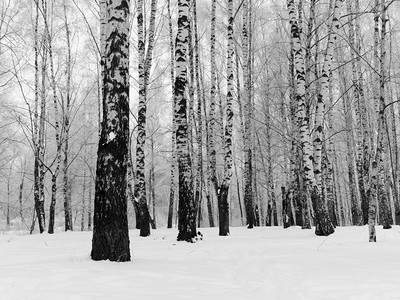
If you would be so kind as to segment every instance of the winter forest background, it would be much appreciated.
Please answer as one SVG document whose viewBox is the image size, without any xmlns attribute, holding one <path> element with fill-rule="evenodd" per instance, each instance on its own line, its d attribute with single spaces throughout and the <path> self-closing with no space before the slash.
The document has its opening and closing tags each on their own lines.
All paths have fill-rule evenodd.
<svg viewBox="0 0 400 300">
<path fill-rule="evenodd" d="M 230 226 L 300 226 L 305 228 L 319 224 L 316 234 L 329 235 L 335 226 L 363 225 L 375 220 L 386 228 L 398 222 L 400 187 L 399 132 L 400 114 L 399 1 L 367 0 L 346 1 L 334 0 L 267 1 L 245 0 L 233 2 L 232 72 L 227 76 L 228 26 L 228 1 L 195 1 L 190 7 L 190 30 L 187 63 L 188 136 L 198 227 L 218 226 L 219 214 L 216 195 L 225 176 L 224 129 L 227 123 L 227 79 L 231 78 L 233 119 L 231 176 L 228 197 Z M 92 221 L 99 125 L 102 113 L 101 100 L 100 30 L 99 1 L 73 0 L 14 1 L 5 0 L 0 3 L 0 172 L 0 230 L 52 231 L 92 229 Z M 174 141 L 173 104 L 174 49 L 177 30 L 177 1 L 131 1 L 130 68 L 130 162 L 128 178 L 131 182 L 128 207 L 129 228 L 138 228 L 136 213 L 146 206 L 153 228 L 177 225 L 177 177 Z M 137 185 L 137 173 L 143 166 L 136 154 L 141 146 L 144 154 L 144 186 Z M 35 204 L 44 203 L 45 222 L 40 229 Z M 145 144 L 138 133 L 143 129 L 143 107 L 146 103 Z M 136 190 L 145 187 L 145 198 L 134 201 Z M 143 12 L 143 24 L 138 19 L 139 9 Z M 138 96 L 144 83 L 145 98 Z"/>
</svg>

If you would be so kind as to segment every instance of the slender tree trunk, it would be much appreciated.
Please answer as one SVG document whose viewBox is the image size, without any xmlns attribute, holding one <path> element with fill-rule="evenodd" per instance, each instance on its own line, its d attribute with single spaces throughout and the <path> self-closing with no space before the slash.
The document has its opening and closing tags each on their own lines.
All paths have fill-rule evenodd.
<svg viewBox="0 0 400 300">
<path fill-rule="evenodd" d="M 88 205 L 88 231 L 91 231 L 92 229 L 92 178 L 90 178 L 89 185 Z"/>
<path fill-rule="evenodd" d="M 171 156 L 170 189 L 169 208 L 168 213 L 167 228 L 172 228 L 174 207 L 174 204 L 176 196 L 176 177 L 177 171 L 176 167 L 177 163 L 176 158 L 176 134 L 175 136 L 176 128 L 176 123 L 175 114 L 176 106 L 174 92 L 174 85 L 175 81 L 174 74 L 175 66 L 173 35 L 172 23 L 171 10 L 170 0 L 167 0 L 168 18 L 169 33 L 170 47 L 170 73 L 172 92 L 172 142 L 171 140 L 172 147 Z"/>
<path fill-rule="evenodd" d="M 378 170 L 379 173 L 378 178 L 378 190 L 379 210 L 381 214 L 381 219 L 384 229 L 391 229 L 390 221 L 389 202 L 386 191 L 386 178 L 385 165 L 388 159 L 387 154 L 388 150 L 387 143 L 389 137 L 386 130 L 387 129 L 385 109 L 386 107 L 386 97 L 385 93 L 386 83 L 386 26 L 387 21 L 385 1 L 381 0 L 380 6 L 381 14 L 380 54 L 379 61 L 380 65 L 379 84 L 380 85 L 379 89 L 380 115 L 383 118 L 381 126 L 382 134 L 379 147 L 381 147 L 381 155 Z"/>
<path fill-rule="evenodd" d="M 333 162 L 335 154 L 334 151 L 334 147 L 333 136 L 334 132 L 333 127 L 333 92 L 332 81 L 329 84 L 329 101 L 328 124 L 328 134 L 330 137 L 326 143 L 325 148 L 326 146 L 326 156 L 327 160 L 325 185 L 326 183 L 326 197 L 329 217 L 332 222 L 334 227 L 338 226 L 338 220 L 336 212 L 337 203 L 337 199 L 335 198 L 334 189 L 334 173 Z M 330 76 L 332 79 L 332 74 Z"/>
<path fill-rule="evenodd" d="M 291 143 L 289 160 L 290 166 L 290 176 L 289 189 L 286 193 L 286 188 L 281 187 L 283 206 L 283 225 L 285 229 L 293 225 L 301 226 L 306 223 L 303 219 L 303 207 L 307 207 L 307 202 L 302 203 L 307 197 L 303 197 L 304 189 L 300 186 L 301 166 L 301 156 L 298 144 L 299 136 L 299 129 L 297 117 L 297 105 L 295 80 L 294 57 L 294 43 L 292 37 L 290 40 L 289 67 L 289 97 L 290 119 L 290 129 Z M 304 216 L 308 216 L 305 213 Z"/>
<path fill-rule="evenodd" d="M 39 1 L 35 1 L 36 10 L 35 17 L 35 26 L 34 28 L 35 34 L 35 109 L 34 113 L 35 117 L 34 126 L 34 201 L 36 214 L 34 214 L 31 231 L 33 231 L 35 222 L 37 215 L 40 233 L 44 233 L 45 227 L 44 195 L 43 191 L 44 169 L 43 171 L 44 150 L 45 113 L 46 105 L 44 90 L 45 87 L 44 82 L 46 66 L 46 59 L 45 50 L 43 49 L 42 59 L 41 63 L 42 63 L 41 71 L 42 77 L 41 95 L 39 96 L 39 36 L 38 32 L 39 20 Z M 40 96 L 40 116 L 38 110 L 39 106 L 39 98 Z"/>
<path fill-rule="evenodd" d="M 64 1 L 64 10 L 65 24 L 67 47 L 67 63 L 66 67 L 67 81 L 65 101 L 65 105 L 63 111 L 63 118 L 64 122 L 63 127 L 64 132 L 63 133 L 64 147 L 63 151 L 64 155 L 63 166 L 63 192 L 64 204 L 65 226 L 65 231 L 73 230 L 71 198 L 67 196 L 68 193 L 69 179 L 68 169 L 69 165 L 69 137 L 70 123 L 71 101 L 71 88 L 72 66 L 70 35 L 69 26 L 67 18 L 66 4 L 65 0 Z"/>
<path fill-rule="evenodd" d="M 8 174 L 7 185 L 7 203 L 6 220 L 6 224 L 8 229 L 9 229 L 11 224 L 10 219 L 10 205 L 11 205 L 10 201 L 11 189 L 10 191 L 11 177 L 12 166 L 10 163 L 9 176 Z"/>
<path fill-rule="evenodd" d="M 105 40 L 101 41 L 106 43 L 104 57 L 106 58 L 104 67 L 103 88 L 103 115 L 102 130 L 98 148 L 97 159 L 94 217 L 94 224 L 91 256 L 93 260 L 130 261 L 129 236 L 127 214 L 126 182 L 129 134 L 129 12 L 130 4 L 128 0 L 112 0 L 99 12 L 106 21 L 105 28 L 101 28 L 105 34 Z"/>
<path fill-rule="evenodd" d="M 127 169 L 127 196 L 129 200 L 130 198 L 133 208 L 134 208 L 135 218 L 136 223 L 135 226 L 136 229 L 140 229 L 140 217 L 138 207 L 137 198 L 135 198 L 134 193 L 134 186 L 133 188 L 134 182 L 134 174 L 132 161 L 131 150 L 131 143 L 129 138 L 128 148 Z"/>
<path fill-rule="evenodd" d="M 206 99 L 203 87 L 202 99 L 204 118 L 206 134 L 205 133 L 206 141 L 206 150 L 208 158 L 206 161 L 207 163 L 207 171 L 205 175 L 205 191 L 207 203 L 207 210 L 209 222 L 209 226 L 211 227 L 215 227 L 214 218 L 212 199 L 211 175 L 211 171 L 210 152 L 210 141 L 209 126 L 207 126 L 209 118 L 208 118 L 207 114 L 206 103 Z M 203 77 L 200 68 L 200 78 L 202 79 Z M 202 81 L 202 85 L 204 88 L 204 84 Z"/>
<path fill-rule="evenodd" d="M 348 176 L 349 180 L 348 182 L 350 197 L 351 211 L 352 221 L 352 225 L 363 225 L 362 221 L 363 217 L 360 196 L 360 188 L 364 186 L 358 184 L 359 175 L 357 176 L 356 153 L 353 146 L 354 144 L 354 127 L 355 127 L 353 115 L 353 107 L 348 93 L 346 93 L 348 87 L 346 79 L 343 68 L 339 68 L 339 76 L 342 80 L 342 87 L 340 91 L 344 95 L 343 100 L 343 107 L 345 116 L 346 136 L 347 158 Z"/>
<path fill-rule="evenodd" d="M 352 209 L 353 221 L 353 225 L 364 225 L 363 219 L 368 216 L 362 213 L 362 207 L 364 207 L 364 211 L 366 211 L 365 206 L 366 208 L 364 173 L 363 161 L 364 157 L 363 146 L 363 142 L 365 133 L 362 126 L 362 117 L 363 106 L 365 105 L 364 100 L 361 96 L 359 77 L 357 70 L 357 60 L 355 59 L 356 55 L 361 55 L 357 53 L 356 44 L 355 33 L 353 21 L 353 5 L 352 1 L 347 1 L 347 12 L 349 16 L 348 21 L 350 48 L 352 72 L 352 83 L 355 91 L 353 92 L 356 103 L 355 105 L 356 121 L 355 127 L 356 131 L 356 151 L 357 155 L 356 162 L 356 169 L 352 170 L 349 169 L 349 172 L 357 171 L 357 177 L 351 178 L 351 184 L 354 180 L 358 180 L 358 186 L 354 185 L 350 188 L 350 192 L 353 196 L 353 200 L 354 200 Z"/>
<path fill-rule="evenodd" d="M 152 229 L 156 229 L 157 225 L 156 224 L 156 204 L 155 185 L 155 175 L 154 156 L 154 138 L 152 135 L 150 140 L 151 144 L 151 159 L 150 178 L 150 183 L 151 181 L 150 188 L 150 194 L 152 201 L 152 212 L 153 216 L 152 221 Z"/>
<path fill-rule="evenodd" d="M 241 223 L 243 227 L 245 223 L 244 220 L 243 211 L 242 207 L 241 198 L 240 192 L 241 190 L 239 182 L 239 176 L 238 176 L 236 160 L 237 159 L 233 158 L 233 163 L 235 171 L 236 183 L 237 192 L 238 202 L 240 212 L 241 222 Z"/>
<path fill-rule="evenodd" d="M 81 224 L 81 231 L 84 231 L 85 223 L 85 219 L 86 201 L 86 169 L 84 169 L 83 178 L 82 195 L 82 207 Z"/>
<path fill-rule="evenodd" d="M 243 101 L 244 129 L 244 195 L 244 200 L 246 211 L 246 215 L 247 225 L 249 229 L 253 228 L 255 224 L 254 213 L 254 208 L 252 188 L 252 184 L 253 180 L 252 175 L 253 172 L 252 167 L 252 146 L 251 142 L 252 138 L 251 111 L 252 107 L 250 94 L 249 67 L 249 24 L 248 17 L 249 11 L 248 0 L 243 0 L 243 22 L 242 35 L 243 43 L 242 47 L 243 57 L 243 91 L 242 97 Z"/>
<path fill-rule="evenodd" d="M 176 38 L 175 63 L 176 72 L 174 88 L 174 94 L 176 98 L 176 106 L 175 115 L 177 123 L 176 134 L 176 140 L 178 161 L 179 183 L 179 198 L 178 227 L 179 231 L 177 241 L 183 241 L 194 242 L 197 235 L 196 230 L 196 215 L 193 191 L 193 186 L 191 170 L 191 160 L 188 145 L 187 105 L 187 100 L 185 94 L 187 79 L 187 68 L 186 57 L 188 44 L 189 28 L 189 0 L 178 0 L 178 30 Z"/>
<path fill-rule="evenodd" d="M 196 90 L 197 100 L 197 131 L 196 135 L 197 139 L 197 165 L 198 175 L 196 178 L 196 183 L 195 202 L 197 207 L 198 221 L 198 226 L 201 227 L 202 217 L 202 202 L 203 180 L 204 176 L 203 167 L 203 133 L 202 135 L 203 128 L 202 103 L 203 99 L 202 98 L 199 67 L 200 63 L 199 42 L 197 24 L 197 11 L 196 0 L 193 0 L 193 22 L 194 38 L 195 42 L 194 46 L 195 70 Z"/>
<path fill-rule="evenodd" d="M 134 192 L 137 199 L 139 215 L 140 229 L 140 236 L 145 237 L 150 235 L 150 217 L 147 204 L 146 193 L 145 164 L 145 152 L 146 130 L 146 112 L 147 108 L 146 99 L 146 91 L 145 78 L 146 74 L 145 57 L 145 51 L 144 24 L 145 22 L 143 12 L 143 0 L 139 0 L 137 3 L 137 14 L 138 36 L 138 57 L 139 63 L 138 67 L 139 77 L 139 102 L 137 127 L 138 135 L 137 133 L 136 154 L 136 175 L 135 188 Z"/>
<path fill-rule="evenodd" d="M 25 168 L 25 164 L 24 166 L 24 170 L 23 170 L 21 182 L 19 188 L 19 213 L 21 218 L 21 222 L 24 223 L 25 223 L 25 220 L 23 214 L 23 190 L 24 186 Z"/>
<path fill-rule="evenodd" d="M 215 57 L 216 53 L 215 47 L 216 39 L 215 35 L 216 19 L 216 0 L 212 0 L 211 17 L 211 26 L 210 49 L 210 65 L 211 69 L 210 90 L 210 99 L 209 122 L 209 130 L 208 128 L 209 136 L 209 161 L 211 174 L 210 175 L 211 180 L 214 189 L 217 194 L 218 192 L 218 180 L 216 170 L 217 165 L 216 154 L 216 102 L 216 64 Z"/>
<path fill-rule="evenodd" d="M 338 31 L 340 24 L 339 19 L 343 0 L 336 0 L 333 12 L 333 16 L 328 40 L 327 49 L 325 54 L 320 83 L 320 91 L 317 98 L 317 103 L 315 117 L 315 131 L 313 144 L 314 148 L 313 162 L 314 164 L 314 173 L 317 189 L 313 188 L 314 203 L 316 215 L 316 235 L 328 235 L 334 232 L 334 229 L 325 206 L 321 192 L 322 190 L 322 152 L 323 130 L 324 124 L 325 104 L 328 100 L 329 96 L 329 89 L 334 51 L 334 44 L 336 40 Z"/>
</svg>

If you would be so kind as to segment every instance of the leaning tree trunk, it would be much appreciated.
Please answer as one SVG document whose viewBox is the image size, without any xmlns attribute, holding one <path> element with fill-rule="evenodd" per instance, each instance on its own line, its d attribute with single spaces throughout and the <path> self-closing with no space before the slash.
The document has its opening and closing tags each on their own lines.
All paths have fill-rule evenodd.
<svg viewBox="0 0 400 300">
<path fill-rule="evenodd" d="M 189 0 L 178 0 L 178 31 L 176 37 L 175 63 L 176 71 L 174 91 L 176 105 L 175 116 L 177 125 L 176 130 L 176 140 L 179 180 L 179 198 L 178 227 L 179 231 L 177 241 L 183 241 L 194 242 L 197 235 L 196 230 L 196 214 L 193 191 L 193 186 L 191 170 L 191 160 L 188 145 L 187 103 L 185 92 L 187 80 L 187 52 L 189 31 L 190 27 L 189 16 Z"/>
<path fill-rule="evenodd" d="M 382 126 L 384 127 L 381 139 L 378 143 L 380 143 L 379 147 L 381 147 L 381 156 L 379 161 L 378 176 L 378 192 L 379 210 L 382 217 L 380 218 L 384 229 L 391 229 L 390 220 L 390 215 L 388 202 L 389 202 L 386 191 L 386 183 L 385 164 L 387 161 L 387 154 L 388 150 L 387 144 L 388 138 L 386 127 L 387 129 L 385 110 L 386 106 L 385 102 L 386 72 L 386 21 L 387 23 L 385 1 L 381 0 L 381 24 L 380 47 L 380 55 L 379 60 L 380 64 L 379 85 L 379 94 L 380 112 L 379 116 L 384 119 L 381 121 L 383 122 Z"/>
<path fill-rule="evenodd" d="M 129 0 L 111 0 L 101 11 L 101 15 L 106 21 L 104 30 L 105 34 L 105 42 L 103 86 L 103 114 L 102 129 L 98 147 L 97 160 L 93 233 L 91 257 L 95 260 L 130 261 L 129 236 L 127 214 L 126 180 L 129 136 L 129 35 L 130 28 L 129 19 Z"/>
</svg>

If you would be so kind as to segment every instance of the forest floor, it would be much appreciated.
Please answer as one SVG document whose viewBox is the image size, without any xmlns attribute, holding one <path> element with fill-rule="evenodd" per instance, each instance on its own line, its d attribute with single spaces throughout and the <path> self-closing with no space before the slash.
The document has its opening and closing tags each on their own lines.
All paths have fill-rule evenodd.
<svg viewBox="0 0 400 300">
<path fill-rule="evenodd" d="M 377 243 L 368 243 L 368 227 L 355 227 L 337 228 L 335 233 L 328 237 L 316 237 L 313 230 L 302 230 L 296 227 L 286 229 L 261 227 L 249 230 L 244 228 L 232 228 L 230 237 L 218 237 L 218 228 L 202 228 L 203 240 L 196 243 L 176 242 L 177 229 L 155 229 L 150 237 L 140 238 L 137 230 L 130 231 L 132 262 L 120 263 L 105 261 L 99 262 L 91 261 L 90 256 L 92 232 L 62 232 L 52 235 L 46 234 L 25 235 L 21 232 L 0 232 L 0 299 L 209 299 L 351 299 L 400 299 L 400 226 L 394 226 L 390 231 L 377 227 Z"/>
</svg>

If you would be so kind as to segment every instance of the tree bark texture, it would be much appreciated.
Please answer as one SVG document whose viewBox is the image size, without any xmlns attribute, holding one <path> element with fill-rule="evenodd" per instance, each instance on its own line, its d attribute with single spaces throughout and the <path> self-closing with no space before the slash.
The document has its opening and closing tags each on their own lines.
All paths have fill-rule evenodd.
<svg viewBox="0 0 400 300">
<path fill-rule="evenodd" d="M 112 0 L 107 3 L 105 9 L 101 10 L 101 15 L 106 21 L 104 30 L 105 34 L 104 61 L 103 92 L 103 114 L 102 129 L 98 147 L 97 160 L 94 217 L 94 223 L 91 256 L 93 260 L 131 261 L 127 213 L 126 181 L 129 133 L 129 16 L 130 0 Z"/>
<path fill-rule="evenodd" d="M 175 50 L 175 66 L 176 70 L 175 75 L 174 93 L 176 101 L 175 117 L 177 122 L 176 135 L 176 140 L 179 180 L 178 178 L 179 190 L 178 227 L 179 231 L 177 241 L 183 241 L 194 242 L 197 235 L 196 230 L 196 214 L 193 191 L 193 186 L 191 170 L 191 160 L 188 145 L 187 103 L 185 92 L 187 81 L 187 58 L 189 30 L 189 0 L 178 0 L 178 29 L 176 37 Z"/>
<path fill-rule="evenodd" d="M 228 0 L 228 17 L 227 36 L 228 40 L 227 59 L 227 95 L 226 118 L 224 134 L 224 176 L 221 184 L 218 190 L 219 225 L 219 236 L 225 236 L 229 235 L 229 207 L 228 196 L 231 178 L 232 176 L 232 165 L 233 161 L 232 150 L 232 140 L 233 118 L 233 114 L 232 105 L 234 92 L 233 77 L 233 56 L 234 52 L 233 43 L 233 0 Z"/>
</svg>

